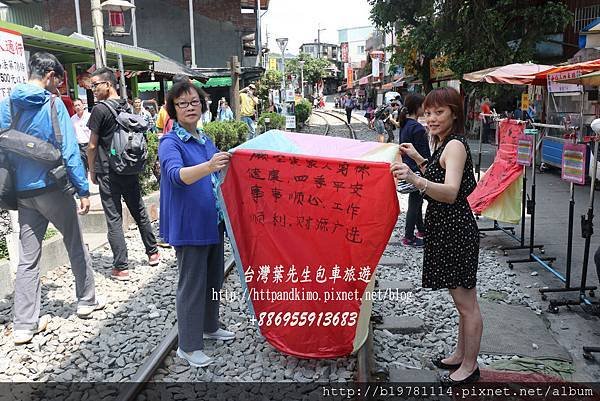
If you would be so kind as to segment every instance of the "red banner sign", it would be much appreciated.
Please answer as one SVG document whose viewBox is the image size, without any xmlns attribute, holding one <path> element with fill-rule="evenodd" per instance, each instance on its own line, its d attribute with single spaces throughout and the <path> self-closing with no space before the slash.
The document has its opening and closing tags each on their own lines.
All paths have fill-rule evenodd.
<svg viewBox="0 0 600 401">
<path fill-rule="evenodd" d="M 343 42 L 340 44 L 341 52 L 341 62 L 343 63 L 347 63 L 350 61 L 349 58 L 349 47 L 348 42 Z"/>
<path fill-rule="evenodd" d="M 243 267 L 245 292 L 252 304 L 261 332 L 271 345 L 283 352 L 300 357 L 321 358 L 344 356 L 352 353 L 363 296 L 395 225 L 399 211 L 395 185 L 388 163 L 357 161 L 304 156 L 266 151 L 236 150 L 221 188 L 229 220 L 234 247 Z"/>
<path fill-rule="evenodd" d="M 563 147 L 562 162 L 561 178 L 566 181 L 581 185 L 585 185 L 586 159 L 587 146 L 583 144 L 579 144 L 565 143 Z"/>
<path fill-rule="evenodd" d="M 497 197 L 520 176 L 524 168 L 517 164 L 517 150 L 519 138 L 524 134 L 524 126 L 515 120 L 501 120 L 498 125 L 498 140 L 500 145 L 494 161 L 483 177 L 478 183 L 476 188 L 468 198 L 471 207 L 474 213 L 479 214 L 494 202 Z"/>
</svg>

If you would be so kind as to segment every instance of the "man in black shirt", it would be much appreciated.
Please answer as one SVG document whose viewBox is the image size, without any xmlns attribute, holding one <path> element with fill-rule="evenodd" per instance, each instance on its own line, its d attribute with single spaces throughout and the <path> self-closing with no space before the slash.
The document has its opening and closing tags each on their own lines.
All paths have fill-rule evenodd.
<svg viewBox="0 0 600 401">
<path fill-rule="evenodd" d="M 91 181 L 99 186 L 99 190 L 108 228 L 108 240 L 113 253 L 113 267 L 111 276 L 118 280 L 129 280 L 127 248 L 122 225 L 122 213 L 121 198 L 123 198 L 131 214 L 137 223 L 149 260 L 149 266 L 157 266 L 160 259 L 155 238 L 141 194 L 139 175 L 119 175 L 110 168 L 109 161 L 109 154 L 113 135 L 118 126 L 117 122 L 110 110 L 105 104 L 99 103 L 94 106 L 88 123 L 91 133 L 88 149 L 88 161 Z M 95 71 L 92 75 L 92 86 L 96 100 L 108 103 L 117 111 L 129 109 L 127 101 L 120 98 L 116 90 L 117 82 L 115 74 L 111 69 L 104 67 Z"/>
</svg>

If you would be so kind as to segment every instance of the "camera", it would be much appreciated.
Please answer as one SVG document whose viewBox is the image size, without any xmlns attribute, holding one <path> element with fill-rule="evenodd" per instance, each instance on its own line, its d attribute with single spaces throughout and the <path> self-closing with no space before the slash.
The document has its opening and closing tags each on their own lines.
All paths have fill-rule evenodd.
<svg viewBox="0 0 600 401">
<path fill-rule="evenodd" d="M 52 169 L 48 172 L 48 176 L 55 181 L 60 189 L 65 193 L 72 196 L 76 193 L 76 190 L 69 180 L 65 166 L 62 164 Z"/>
</svg>

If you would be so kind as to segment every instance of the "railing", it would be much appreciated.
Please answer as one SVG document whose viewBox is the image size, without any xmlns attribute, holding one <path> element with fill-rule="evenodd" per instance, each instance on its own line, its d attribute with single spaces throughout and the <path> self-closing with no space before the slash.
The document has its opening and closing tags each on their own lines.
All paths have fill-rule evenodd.
<svg viewBox="0 0 600 401">
<path fill-rule="evenodd" d="M 592 6 L 576 8 L 575 13 L 575 19 L 574 28 L 575 32 L 579 32 L 587 25 L 600 16 L 600 5 L 594 5 Z"/>
</svg>

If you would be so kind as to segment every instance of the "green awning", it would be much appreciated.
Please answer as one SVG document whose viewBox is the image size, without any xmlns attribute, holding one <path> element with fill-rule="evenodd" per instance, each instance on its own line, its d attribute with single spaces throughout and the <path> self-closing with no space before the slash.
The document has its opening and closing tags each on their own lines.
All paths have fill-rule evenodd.
<svg viewBox="0 0 600 401">
<path fill-rule="evenodd" d="M 25 47 L 26 46 L 48 51 L 54 54 L 64 63 L 77 63 L 94 62 L 94 55 L 95 47 L 93 41 L 80 38 L 71 37 L 11 23 L 4 21 L 0 21 L 0 27 L 6 29 L 14 31 L 22 35 Z M 113 61 L 117 59 L 118 54 L 122 54 L 125 68 L 131 70 L 135 69 L 142 70 L 148 69 L 148 64 L 160 60 L 158 56 L 144 49 L 121 46 L 119 44 L 111 43 L 106 46 L 107 58 Z"/>
<path fill-rule="evenodd" d="M 145 82 L 141 83 L 138 83 L 138 88 L 139 92 L 141 92 L 160 91 L 160 83 L 158 82 Z"/>
<path fill-rule="evenodd" d="M 204 88 L 219 87 L 228 87 L 232 85 L 232 80 L 230 76 L 227 76 L 223 77 L 215 77 L 209 78 L 209 80 L 204 84 L 194 80 L 194 83 L 199 86 Z"/>
<path fill-rule="evenodd" d="M 202 88 L 225 87 L 230 87 L 232 82 L 231 77 L 212 77 L 204 84 L 196 80 L 191 80 L 195 85 Z M 143 82 L 138 84 L 138 88 L 140 92 L 160 91 L 160 82 Z M 170 89 L 172 85 L 172 81 L 167 81 L 167 89 Z"/>
</svg>

